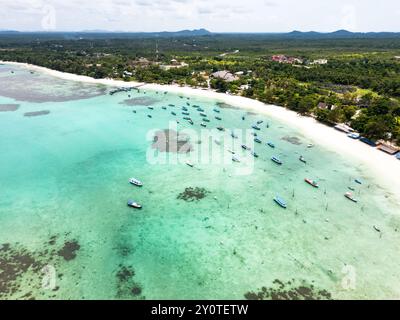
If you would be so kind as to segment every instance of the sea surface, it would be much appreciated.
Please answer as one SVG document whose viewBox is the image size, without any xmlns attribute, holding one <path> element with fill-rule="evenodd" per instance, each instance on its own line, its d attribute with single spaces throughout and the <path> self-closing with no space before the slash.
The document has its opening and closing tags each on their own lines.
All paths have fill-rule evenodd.
<svg viewBox="0 0 400 320">
<path fill-rule="evenodd" d="M 400 204 L 391 191 L 383 188 L 363 165 L 350 158 L 327 150 L 301 133 L 276 120 L 212 100 L 142 89 L 108 94 L 115 88 L 62 80 L 14 66 L 0 65 L 0 299 L 363 299 L 400 298 Z M 139 202 L 144 208 L 137 210 L 126 206 L 129 198 Z M 287 202 L 284 210 L 273 201 L 277 194 Z M 351 187 L 358 202 L 354 203 L 344 197 Z M 194 125 L 183 119 L 182 107 L 187 108 Z M 207 128 L 200 126 L 203 121 L 197 106 L 208 116 Z M 140 188 L 128 183 L 133 176 L 145 184 Z M 240 145 L 250 146 L 260 156 L 256 159 Z M 316 180 L 320 187 L 314 188 L 303 181 L 307 178 Z M 174 148 L 171 143 L 185 140 L 183 148 Z M 254 143 L 251 132 L 256 132 L 262 144 Z M 280 166 L 270 160 L 277 155 L 284 163 Z M 241 162 L 234 163 L 230 149 Z M 165 131 L 176 137 L 161 138 Z M 235 130 L 239 139 L 231 138 L 231 130 Z M 298 160 L 301 155 L 307 160 L 307 165 Z M 274 142 L 275 148 L 268 147 L 265 142 Z M 258 131 L 251 127 L 260 121 Z"/>
</svg>

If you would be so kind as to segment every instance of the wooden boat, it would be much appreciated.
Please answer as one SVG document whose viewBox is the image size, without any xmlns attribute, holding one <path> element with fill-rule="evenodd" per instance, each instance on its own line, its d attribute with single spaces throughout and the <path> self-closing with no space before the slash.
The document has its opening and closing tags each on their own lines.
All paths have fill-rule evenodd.
<svg viewBox="0 0 400 320">
<path fill-rule="evenodd" d="M 359 179 L 355 179 L 355 182 L 358 184 L 362 185 L 362 181 Z"/>
<path fill-rule="evenodd" d="M 274 199 L 275 202 L 280 206 L 285 209 L 287 208 L 287 204 L 286 204 L 285 200 L 278 196 L 277 195 Z"/>
<path fill-rule="evenodd" d="M 205 123 L 201 123 L 202 128 L 203 127 L 207 127 L 207 126 Z"/>
<path fill-rule="evenodd" d="M 213 109 L 214 112 L 219 113 L 220 113 L 220 110 L 217 109 Z"/>
<path fill-rule="evenodd" d="M 218 130 L 221 131 L 225 131 L 225 128 L 221 127 L 217 127 Z"/>
<path fill-rule="evenodd" d="M 315 188 L 319 188 L 319 186 L 317 182 L 311 179 L 306 178 L 305 181 L 305 182 L 309 184 Z"/>
<path fill-rule="evenodd" d="M 256 138 L 253 140 L 257 143 L 261 144 L 262 142 L 260 139 Z"/>
<path fill-rule="evenodd" d="M 217 116 L 216 118 L 215 116 L 215 119 L 221 121 L 222 119 L 222 118 Z"/>
<path fill-rule="evenodd" d="M 250 153 L 256 158 L 257 158 L 260 156 L 255 152 L 254 151 Z"/>
<path fill-rule="evenodd" d="M 135 178 L 131 178 L 129 181 L 129 183 L 136 186 L 141 187 L 143 186 L 143 183 L 139 180 Z"/>
<path fill-rule="evenodd" d="M 259 131 L 262 129 L 256 125 L 255 125 L 251 127 L 254 129 Z"/>
<path fill-rule="evenodd" d="M 148 118 L 152 118 L 152 116 L 151 115 L 147 115 Z"/>
<path fill-rule="evenodd" d="M 172 115 L 176 116 L 176 113 L 175 112 L 171 112 Z"/>
<path fill-rule="evenodd" d="M 347 192 L 345 195 L 345 197 L 353 202 L 357 203 L 358 201 L 358 200 L 354 198 L 353 194 L 351 192 Z"/>
<path fill-rule="evenodd" d="M 210 122 L 210 120 L 206 118 L 201 119 L 205 122 Z"/>
<path fill-rule="evenodd" d="M 237 157 L 233 156 L 235 157 L 232 157 L 232 161 L 238 163 L 240 163 L 240 161 Z"/>
<path fill-rule="evenodd" d="M 247 150 L 252 150 L 250 148 L 245 145 L 242 145 L 242 149 Z"/>
<path fill-rule="evenodd" d="M 142 206 L 140 204 L 133 200 L 128 200 L 127 205 L 132 208 L 138 209 L 142 209 Z"/>
<path fill-rule="evenodd" d="M 275 146 L 272 142 L 268 142 L 267 145 L 272 148 L 275 148 Z"/>
<path fill-rule="evenodd" d="M 194 164 L 189 161 L 188 162 L 187 160 L 186 165 L 192 168 L 194 167 Z"/>
<path fill-rule="evenodd" d="M 307 164 L 307 162 L 303 156 L 300 156 L 299 159 L 300 161 L 306 164 Z"/>
<path fill-rule="evenodd" d="M 279 165 L 282 165 L 283 163 L 278 157 L 274 156 L 271 158 L 271 160 Z"/>
<path fill-rule="evenodd" d="M 154 107 L 148 107 L 149 110 L 154 110 Z"/>
</svg>

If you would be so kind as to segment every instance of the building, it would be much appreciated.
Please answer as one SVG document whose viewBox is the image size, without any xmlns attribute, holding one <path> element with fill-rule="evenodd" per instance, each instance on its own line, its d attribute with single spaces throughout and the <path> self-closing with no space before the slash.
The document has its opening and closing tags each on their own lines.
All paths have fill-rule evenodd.
<svg viewBox="0 0 400 320">
<path fill-rule="evenodd" d="M 227 82 L 231 82 L 234 81 L 239 80 L 239 77 L 235 75 L 234 75 L 228 71 L 224 70 L 222 71 L 218 71 L 211 74 L 211 78 L 212 77 L 216 79 L 221 79 Z"/>
<path fill-rule="evenodd" d="M 288 57 L 284 55 L 273 55 L 271 59 L 273 60 L 271 61 L 282 63 L 295 64 L 295 63 L 299 64 L 303 64 L 303 60 L 299 58 L 293 57 Z"/>
<path fill-rule="evenodd" d="M 175 59 L 172 59 L 169 65 L 160 65 L 160 68 L 167 71 L 168 70 L 172 69 L 176 69 L 185 67 L 190 66 L 187 63 L 183 62 L 179 62 Z"/>
<path fill-rule="evenodd" d="M 326 59 L 319 59 L 315 60 L 309 64 L 316 65 L 324 65 L 328 63 L 328 60 Z"/>
</svg>

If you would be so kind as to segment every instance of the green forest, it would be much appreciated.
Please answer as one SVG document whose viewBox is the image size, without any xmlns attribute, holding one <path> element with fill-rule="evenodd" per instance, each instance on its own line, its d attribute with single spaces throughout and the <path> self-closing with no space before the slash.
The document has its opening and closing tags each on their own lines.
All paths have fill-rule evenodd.
<svg viewBox="0 0 400 320">
<path fill-rule="evenodd" d="M 347 123 L 364 136 L 373 140 L 384 139 L 400 145 L 400 38 L 298 39 L 284 39 L 262 35 L 211 35 L 191 37 L 166 37 L 158 38 L 135 37 L 113 38 L 112 34 L 101 37 L 33 34 L 0 36 L 0 60 L 25 62 L 67 72 L 99 78 L 108 77 L 128 81 L 151 82 L 166 84 L 174 83 L 196 87 L 210 87 L 221 92 L 227 92 L 286 107 L 301 114 L 312 116 L 328 125 Z M 235 80 L 228 81 L 210 76 L 215 72 L 224 70 L 236 75 Z M 295 61 L 272 61 L 277 54 L 296 59 Z"/>
</svg>

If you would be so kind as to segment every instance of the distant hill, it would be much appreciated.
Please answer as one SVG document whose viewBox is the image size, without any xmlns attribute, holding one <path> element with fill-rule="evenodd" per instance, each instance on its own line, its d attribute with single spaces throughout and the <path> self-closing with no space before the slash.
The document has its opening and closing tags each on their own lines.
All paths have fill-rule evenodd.
<svg viewBox="0 0 400 320">
<path fill-rule="evenodd" d="M 214 33 L 202 28 L 203 29 L 187 30 L 183 30 L 174 32 L 170 31 L 152 32 L 126 32 L 120 31 L 116 32 L 112 32 L 101 30 L 88 30 L 76 32 L 22 32 L 11 30 L 0 30 L 0 36 L 14 36 L 12 35 L 29 37 L 33 34 L 39 38 L 58 38 L 62 37 L 71 39 L 78 38 L 84 38 L 88 39 L 93 38 L 99 38 L 103 39 L 112 38 L 121 38 L 125 39 L 132 38 L 155 38 L 160 37 L 164 38 L 183 37 L 212 36 L 225 36 L 223 35 L 245 37 L 246 35 L 259 36 L 268 39 L 342 39 L 359 39 L 400 38 L 400 32 L 369 32 L 365 33 L 357 32 L 352 32 L 345 30 L 340 30 L 329 33 L 325 33 L 313 31 L 306 32 L 298 31 L 294 31 L 287 33 Z"/>
<path fill-rule="evenodd" d="M 339 30 L 329 33 L 324 33 L 312 31 L 308 32 L 295 31 L 288 33 L 281 33 L 275 34 L 275 36 L 287 38 L 300 39 L 331 39 L 366 38 L 400 38 L 400 33 L 392 32 L 369 32 L 365 33 L 357 32 L 352 32 L 345 30 Z"/>
</svg>

